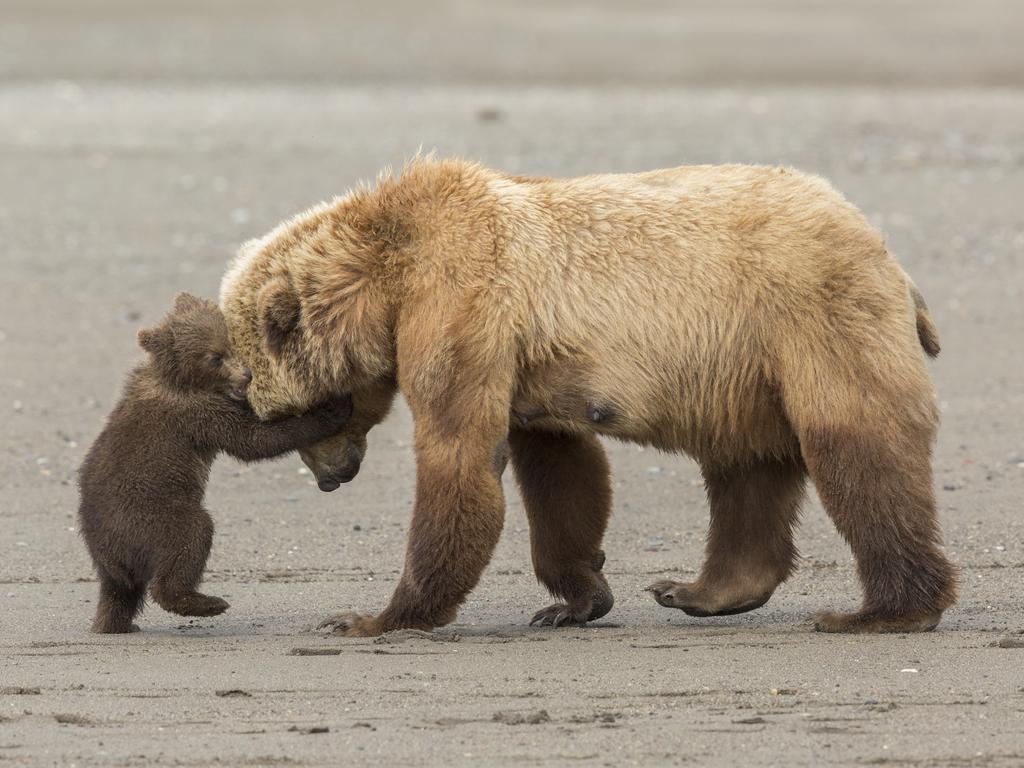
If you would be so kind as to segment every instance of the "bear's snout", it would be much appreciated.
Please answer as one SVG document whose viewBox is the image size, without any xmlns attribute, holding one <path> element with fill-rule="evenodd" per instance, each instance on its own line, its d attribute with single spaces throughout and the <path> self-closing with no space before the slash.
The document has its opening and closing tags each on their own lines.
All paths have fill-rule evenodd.
<svg viewBox="0 0 1024 768">
<path fill-rule="evenodd" d="M 299 450 L 300 458 L 312 472 L 319 489 L 324 492 L 331 492 L 337 489 L 341 484 L 350 482 L 359 472 L 363 456 L 363 449 L 344 435 L 338 436 L 322 443 Z"/>
<path fill-rule="evenodd" d="M 356 445 L 350 443 L 346 446 L 342 462 L 331 466 L 312 466 L 318 487 L 322 492 L 331 492 L 337 489 L 341 484 L 349 482 L 355 478 L 361 468 L 362 453 Z"/>
</svg>

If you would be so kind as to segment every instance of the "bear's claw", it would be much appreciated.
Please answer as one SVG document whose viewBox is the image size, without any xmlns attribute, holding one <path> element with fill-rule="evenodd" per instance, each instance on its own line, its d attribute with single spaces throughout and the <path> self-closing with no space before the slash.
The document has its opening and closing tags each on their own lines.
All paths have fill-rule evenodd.
<svg viewBox="0 0 1024 768">
<path fill-rule="evenodd" d="M 772 595 L 772 591 L 753 597 L 738 600 L 724 601 L 696 587 L 695 583 L 685 583 L 664 579 L 651 584 L 645 591 L 651 592 L 659 604 L 665 607 L 677 608 L 694 617 L 726 616 L 752 611 L 764 605 Z"/>
<path fill-rule="evenodd" d="M 596 588 L 588 606 L 574 608 L 566 603 L 556 603 L 537 612 L 530 621 L 530 626 L 581 626 L 601 618 L 609 612 L 614 604 L 614 598 L 606 579 L 599 571 L 604 562 L 604 553 L 601 551 L 599 560 L 595 561 Z"/>
<path fill-rule="evenodd" d="M 333 634 L 350 637 L 367 637 L 380 635 L 381 631 L 377 625 L 376 618 L 370 615 L 353 612 L 342 612 L 326 618 L 317 625 L 316 630 L 328 629 Z"/>
<path fill-rule="evenodd" d="M 574 616 L 569 606 L 563 603 L 558 603 L 547 607 L 537 612 L 528 624 L 530 625 L 558 627 L 567 625 L 578 626 L 584 625 L 588 621 L 586 617 Z"/>
</svg>

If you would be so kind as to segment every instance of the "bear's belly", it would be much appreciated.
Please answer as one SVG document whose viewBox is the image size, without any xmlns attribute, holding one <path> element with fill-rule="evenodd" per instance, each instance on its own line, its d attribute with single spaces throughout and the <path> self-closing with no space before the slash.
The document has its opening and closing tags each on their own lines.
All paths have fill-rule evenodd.
<svg viewBox="0 0 1024 768">
<path fill-rule="evenodd" d="M 747 461 L 752 457 L 797 456 L 800 448 L 783 410 L 777 391 L 756 377 L 743 391 L 718 386 L 710 379 L 681 384 L 676 378 L 666 382 L 648 382 L 639 387 L 634 379 L 627 388 L 607 384 L 615 379 L 572 365 L 525 371 L 511 405 L 510 426 L 519 429 L 599 434 L 668 451 L 686 453 L 703 462 L 726 463 Z"/>
</svg>

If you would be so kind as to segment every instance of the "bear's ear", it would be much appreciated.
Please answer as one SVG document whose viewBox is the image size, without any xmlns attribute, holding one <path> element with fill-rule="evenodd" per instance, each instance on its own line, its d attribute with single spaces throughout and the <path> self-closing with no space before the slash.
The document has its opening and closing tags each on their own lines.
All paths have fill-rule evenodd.
<svg viewBox="0 0 1024 768">
<path fill-rule="evenodd" d="M 156 328 L 140 329 L 137 334 L 137 339 L 139 344 L 142 349 L 150 353 L 155 354 L 167 346 L 170 340 L 171 331 L 164 327 L 154 327 Z"/>
<path fill-rule="evenodd" d="M 174 301 L 174 310 L 177 312 L 184 312 L 201 308 L 204 302 L 199 298 L 187 292 L 182 292 L 177 295 Z"/>
<path fill-rule="evenodd" d="M 280 357 L 289 338 L 299 325 L 301 312 L 299 301 L 291 287 L 284 279 L 278 278 L 267 284 L 260 293 L 258 301 L 258 311 L 266 348 L 269 354 L 276 359 Z"/>
</svg>

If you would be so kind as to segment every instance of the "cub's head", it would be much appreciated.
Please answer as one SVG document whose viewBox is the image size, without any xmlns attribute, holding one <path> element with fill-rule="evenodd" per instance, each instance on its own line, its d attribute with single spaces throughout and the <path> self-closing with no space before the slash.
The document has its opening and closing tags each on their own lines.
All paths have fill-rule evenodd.
<svg viewBox="0 0 1024 768">
<path fill-rule="evenodd" d="M 177 296 L 172 309 L 158 325 L 138 331 L 138 343 L 149 355 L 158 374 L 164 381 L 178 389 L 216 392 L 238 401 L 246 401 L 251 372 L 232 352 L 225 318 L 214 303 L 183 292 Z"/>
<path fill-rule="evenodd" d="M 274 418 L 304 412 L 317 402 L 347 393 L 353 397 L 353 417 L 340 435 L 300 453 L 325 491 L 353 478 L 365 453 L 365 433 L 385 416 L 396 388 L 393 330 L 394 307 L 388 288 L 386 245 L 381 244 L 366 213 L 366 201 L 357 195 L 322 205 L 288 221 L 263 238 L 244 244 L 222 281 L 220 300 L 235 352 L 252 370 L 253 378 L 248 393 L 249 402 L 260 418 Z"/>
</svg>

